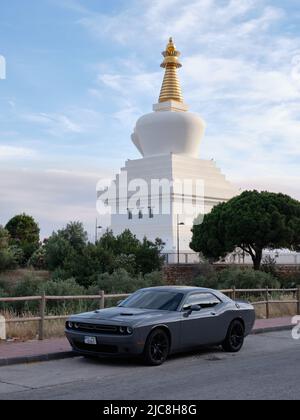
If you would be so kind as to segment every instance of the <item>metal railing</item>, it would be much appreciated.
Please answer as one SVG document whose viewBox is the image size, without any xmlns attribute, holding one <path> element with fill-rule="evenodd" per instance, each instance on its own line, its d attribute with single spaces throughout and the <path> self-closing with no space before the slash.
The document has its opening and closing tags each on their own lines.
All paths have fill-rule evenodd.
<svg viewBox="0 0 300 420">
<path fill-rule="evenodd" d="M 300 266 L 300 253 L 288 253 L 268 252 L 264 252 L 263 258 L 270 257 L 276 261 L 276 264 L 280 266 Z M 249 255 L 245 255 L 241 253 L 234 253 L 227 256 L 224 260 L 220 260 L 220 261 L 214 264 L 219 265 L 253 265 L 252 259 Z M 190 252 L 181 252 L 179 255 L 179 264 L 197 264 L 201 263 L 201 259 L 198 253 Z M 174 252 L 175 253 L 162 253 L 165 259 L 165 264 L 178 264 L 178 254 Z"/>
<path fill-rule="evenodd" d="M 18 297 L 10 297 L 0 298 L 0 303 L 30 302 L 35 301 L 39 301 L 39 316 L 35 317 L 27 317 L 6 319 L 6 323 L 14 323 L 39 322 L 38 335 L 39 340 L 44 340 L 45 323 L 46 321 L 57 320 L 66 320 L 70 315 L 46 316 L 47 302 L 50 301 L 68 301 L 75 300 L 79 301 L 84 300 L 94 300 L 99 301 L 99 305 L 100 309 L 104 309 L 106 299 L 120 299 L 128 297 L 130 294 L 107 294 L 103 291 L 100 291 L 98 295 L 68 296 L 47 296 L 43 294 L 40 296 Z M 297 314 L 300 315 L 300 285 L 298 288 L 290 289 L 236 289 L 235 287 L 225 290 L 220 291 L 235 300 L 240 296 L 244 297 L 248 295 L 253 306 L 265 305 L 266 317 L 268 320 L 270 317 L 270 306 L 274 304 L 295 304 Z M 293 296 L 293 299 L 285 300 L 276 300 L 271 298 L 271 293 L 282 294 L 289 294 Z M 259 298 L 264 296 L 264 300 L 257 300 L 253 299 L 256 294 Z"/>
</svg>

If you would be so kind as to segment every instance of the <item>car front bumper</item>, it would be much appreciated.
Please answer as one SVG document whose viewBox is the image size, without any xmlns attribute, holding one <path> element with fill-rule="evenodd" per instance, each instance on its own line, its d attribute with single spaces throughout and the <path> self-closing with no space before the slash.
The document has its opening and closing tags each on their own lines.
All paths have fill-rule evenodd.
<svg viewBox="0 0 300 420">
<path fill-rule="evenodd" d="M 88 333 L 66 330 L 65 333 L 68 340 L 71 346 L 75 352 L 85 355 L 98 356 L 104 355 L 105 356 L 119 356 L 140 355 L 143 353 L 145 342 L 134 334 L 130 336 L 124 336 L 92 333 Z M 85 344 L 85 337 L 95 337 L 97 341 L 97 345 Z"/>
</svg>

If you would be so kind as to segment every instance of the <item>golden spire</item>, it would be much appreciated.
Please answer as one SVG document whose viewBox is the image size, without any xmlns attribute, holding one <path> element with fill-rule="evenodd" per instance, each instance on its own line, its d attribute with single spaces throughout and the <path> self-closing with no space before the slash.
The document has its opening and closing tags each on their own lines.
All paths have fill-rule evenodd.
<svg viewBox="0 0 300 420">
<path fill-rule="evenodd" d="M 164 78 L 160 94 L 159 101 L 160 103 L 172 100 L 183 103 L 183 96 L 181 90 L 180 83 L 178 78 L 177 69 L 182 66 L 179 60 L 181 53 L 177 50 L 172 38 L 170 38 L 166 50 L 161 54 L 165 57 L 161 67 L 166 69 Z"/>
</svg>

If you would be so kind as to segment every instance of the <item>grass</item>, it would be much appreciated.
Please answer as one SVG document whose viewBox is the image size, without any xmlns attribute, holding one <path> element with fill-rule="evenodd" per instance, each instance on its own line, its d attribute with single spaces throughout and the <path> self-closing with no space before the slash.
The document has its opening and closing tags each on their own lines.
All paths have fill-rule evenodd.
<svg viewBox="0 0 300 420">
<path fill-rule="evenodd" d="M 270 318 L 288 317 L 289 316 L 294 317 L 297 313 L 297 305 L 292 303 L 284 303 L 274 304 L 270 303 Z M 257 319 L 266 319 L 266 306 L 267 305 L 263 304 L 261 305 L 257 305 L 255 308 Z"/>
<path fill-rule="evenodd" d="M 38 338 L 39 321 L 32 321 L 28 322 L 6 323 L 7 334 L 7 338 L 14 339 L 19 341 L 23 341 L 34 340 Z M 64 330 L 65 320 L 45 320 L 44 337 L 45 339 L 49 338 L 60 337 L 64 337 Z M 7 311 L 0 313 L 8 320 L 14 318 L 26 318 L 35 317 L 38 315 L 27 312 L 20 315 Z"/>
<path fill-rule="evenodd" d="M 3 281 L 7 283 L 12 287 L 16 286 L 18 284 L 24 280 L 24 278 L 29 277 L 35 279 L 41 280 L 42 281 L 46 281 L 50 279 L 51 275 L 49 271 L 25 268 L 23 269 L 9 270 L 1 273 L 0 276 L 0 281 Z"/>
</svg>

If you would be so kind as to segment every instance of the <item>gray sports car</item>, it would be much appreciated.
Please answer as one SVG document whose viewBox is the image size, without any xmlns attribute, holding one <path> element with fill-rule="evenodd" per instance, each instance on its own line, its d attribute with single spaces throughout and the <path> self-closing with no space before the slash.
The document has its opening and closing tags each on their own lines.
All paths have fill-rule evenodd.
<svg viewBox="0 0 300 420">
<path fill-rule="evenodd" d="M 73 349 L 77 352 L 87 357 L 105 355 L 142 355 L 147 364 L 154 365 L 160 365 L 165 361 L 169 354 L 185 351 L 208 345 L 222 345 L 224 350 L 228 352 L 238 352 L 242 347 L 246 336 L 250 334 L 255 321 L 255 312 L 253 306 L 246 302 L 234 301 L 216 290 L 191 287 L 165 286 L 138 290 L 123 301 L 116 307 L 71 316 L 66 323 L 66 335 Z"/>
</svg>

